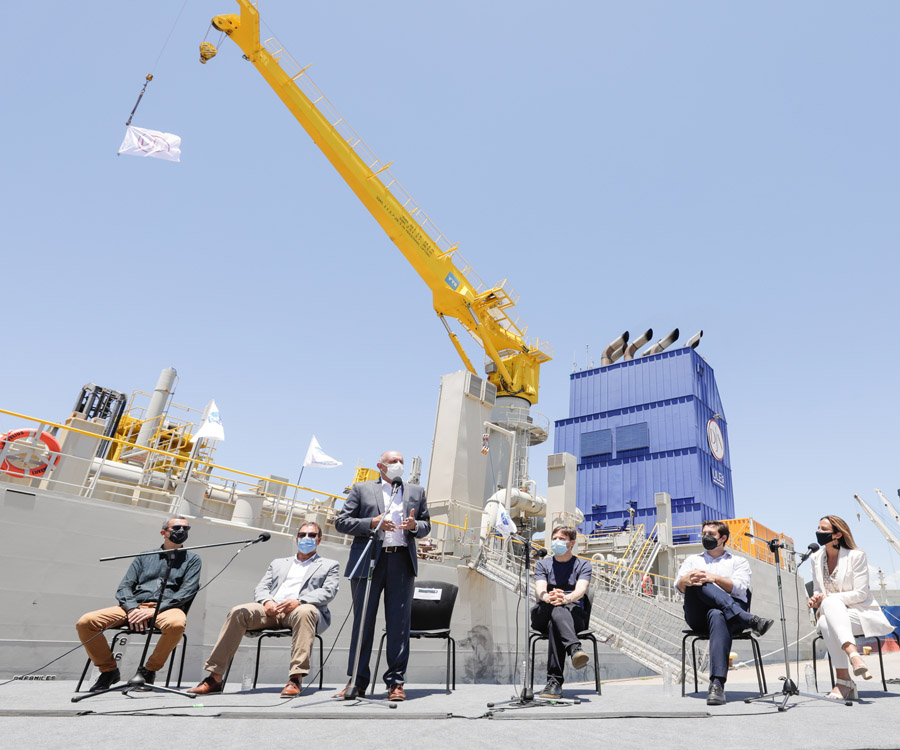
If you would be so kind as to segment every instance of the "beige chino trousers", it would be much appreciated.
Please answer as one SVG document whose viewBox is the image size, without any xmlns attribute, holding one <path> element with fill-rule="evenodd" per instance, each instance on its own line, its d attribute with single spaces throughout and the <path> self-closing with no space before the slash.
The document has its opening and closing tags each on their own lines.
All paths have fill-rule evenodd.
<svg viewBox="0 0 900 750">
<path fill-rule="evenodd" d="M 127 624 L 126 611 L 120 605 L 83 614 L 76 624 L 78 635 L 91 661 L 102 672 L 109 672 L 119 668 L 105 637 L 96 635 L 108 627 Z M 180 609 L 174 608 L 159 612 L 155 625 L 162 633 L 152 654 L 144 665 L 147 670 L 155 672 L 164 666 L 170 654 L 180 641 L 186 625 L 186 614 Z M 155 603 L 143 603 L 138 606 L 143 609 L 155 607 Z M 146 637 L 146 632 L 136 634 Z M 145 624 L 149 626 L 150 619 Z"/>
<path fill-rule="evenodd" d="M 290 613 L 271 616 L 266 615 L 263 605 L 255 602 L 234 606 L 227 616 L 212 652 L 205 665 L 205 670 L 218 674 L 225 674 L 247 630 L 286 627 L 292 629 L 292 644 L 289 675 L 308 675 L 310 667 L 310 654 L 319 618 L 319 609 L 312 604 L 302 603 Z"/>
</svg>

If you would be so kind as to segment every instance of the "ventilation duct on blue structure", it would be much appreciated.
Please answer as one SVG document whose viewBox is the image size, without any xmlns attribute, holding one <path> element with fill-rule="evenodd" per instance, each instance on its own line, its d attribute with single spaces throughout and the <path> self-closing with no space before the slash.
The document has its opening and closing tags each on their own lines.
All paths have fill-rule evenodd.
<svg viewBox="0 0 900 750">
<path fill-rule="evenodd" d="M 609 344 L 604 350 L 601 356 L 601 366 L 606 366 L 612 364 L 621 357 L 625 350 L 629 337 L 629 332 L 625 331 L 616 339 Z"/>
<path fill-rule="evenodd" d="M 636 352 L 650 340 L 653 334 L 652 328 L 646 330 L 643 334 L 629 344 L 625 350 L 624 356 L 624 360 L 628 361 L 633 359 Z"/>
<path fill-rule="evenodd" d="M 640 357 L 648 356 L 662 352 L 674 343 L 679 338 L 679 329 L 676 328 L 666 336 L 662 338 L 645 351 L 641 353 Z"/>
<path fill-rule="evenodd" d="M 687 341 L 685 346 L 695 350 L 698 347 L 700 340 L 703 335 L 703 331 L 702 329 Z"/>
</svg>

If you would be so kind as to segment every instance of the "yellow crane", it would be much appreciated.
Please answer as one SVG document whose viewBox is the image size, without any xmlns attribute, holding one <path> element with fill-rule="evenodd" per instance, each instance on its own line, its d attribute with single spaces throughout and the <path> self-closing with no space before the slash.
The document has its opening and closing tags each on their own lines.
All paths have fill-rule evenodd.
<svg viewBox="0 0 900 750">
<path fill-rule="evenodd" d="M 260 44 L 258 12 L 250 0 L 237 0 L 241 13 L 213 17 L 212 25 L 234 41 L 318 146 L 360 200 L 432 291 L 434 308 L 469 372 L 478 374 L 445 318 L 455 318 L 485 351 L 487 378 L 497 387 L 498 395 L 525 398 L 531 405 L 537 403 L 540 365 L 551 359 L 551 351 L 545 342 L 525 340 L 526 329 L 509 314 L 519 298 L 505 280 L 488 289 L 460 256 L 457 245 L 452 245 L 389 172 L 391 163 L 383 164 L 344 120 L 306 74 L 307 67 L 302 69 L 274 38 Z M 215 46 L 205 41 L 200 47 L 202 63 L 217 54 Z"/>
</svg>

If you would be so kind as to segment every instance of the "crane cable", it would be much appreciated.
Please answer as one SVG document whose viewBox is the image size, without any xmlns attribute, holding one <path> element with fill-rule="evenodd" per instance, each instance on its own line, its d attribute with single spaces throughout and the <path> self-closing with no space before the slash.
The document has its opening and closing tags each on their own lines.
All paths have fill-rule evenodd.
<svg viewBox="0 0 900 750">
<path fill-rule="evenodd" d="M 151 72 L 145 76 L 145 81 L 126 123 L 126 126 L 130 126 L 137 109 L 140 104 L 149 83 L 153 78 L 153 74 L 179 21 L 189 0 L 185 0 L 164 42 L 157 58 L 153 65 Z"/>
</svg>

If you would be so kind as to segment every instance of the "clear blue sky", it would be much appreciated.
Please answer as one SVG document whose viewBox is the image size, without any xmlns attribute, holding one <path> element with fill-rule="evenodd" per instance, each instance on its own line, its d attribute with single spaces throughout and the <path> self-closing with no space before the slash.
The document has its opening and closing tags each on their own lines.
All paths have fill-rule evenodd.
<svg viewBox="0 0 900 750">
<path fill-rule="evenodd" d="M 539 409 L 553 421 L 567 414 L 568 375 L 622 331 L 705 331 L 699 351 L 715 370 L 728 421 L 737 512 L 789 534 L 805 547 L 824 512 L 847 517 L 868 555 L 900 584 L 900 563 L 867 520 L 857 521 L 853 491 L 875 501 L 874 486 L 896 499 L 898 439 L 897 356 L 898 121 L 896 3 L 547 2 L 306 2 L 263 0 L 262 18 L 328 97 L 489 283 L 508 277 L 522 297 L 517 309 L 532 334 L 553 343 L 556 358 L 543 368 Z M 174 366 L 181 376 L 175 400 L 199 407 L 215 397 L 228 435 L 217 456 L 224 465 L 296 478 L 311 433 L 346 466 L 336 470 L 307 470 L 303 483 L 339 492 L 359 460 L 371 466 L 385 447 L 428 459 L 440 376 L 461 366 L 431 308 L 431 294 L 233 43 L 223 42 L 217 59 L 200 66 L 197 51 L 212 15 L 235 11 L 233 0 L 190 0 L 159 64 L 134 124 L 183 136 L 181 164 L 116 156 L 129 112 L 183 2 L 141 4 L 97 1 L 75 8 L 69 3 L 16 3 L 6 9 L 4 100 L 3 288 L 6 339 L 0 381 L 2 407 L 52 419 L 66 417 L 82 385 L 90 381 L 123 391 L 151 390 L 162 367 Z M 532 474 L 542 487 L 552 439 L 532 457 Z"/>
</svg>

